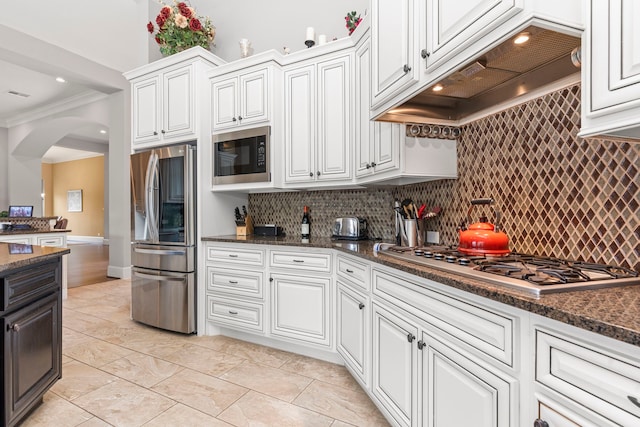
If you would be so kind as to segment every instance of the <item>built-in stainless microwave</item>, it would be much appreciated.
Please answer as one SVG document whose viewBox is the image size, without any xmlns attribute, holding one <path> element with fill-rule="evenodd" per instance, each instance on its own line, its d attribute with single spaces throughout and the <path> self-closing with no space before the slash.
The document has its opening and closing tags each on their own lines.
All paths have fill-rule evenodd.
<svg viewBox="0 0 640 427">
<path fill-rule="evenodd" d="M 261 182 L 267 182 L 271 181 L 270 170 L 270 126 L 261 127 L 213 135 L 212 139 L 213 147 L 213 185 Z"/>
</svg>

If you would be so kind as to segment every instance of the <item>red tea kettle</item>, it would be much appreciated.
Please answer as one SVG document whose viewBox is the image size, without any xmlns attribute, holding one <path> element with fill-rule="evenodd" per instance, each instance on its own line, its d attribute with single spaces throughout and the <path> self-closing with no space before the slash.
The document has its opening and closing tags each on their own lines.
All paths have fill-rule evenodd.
<svg viewBox="0 0 640 427">
<path fill-rule="evenodd" d="M 509 254 L 509 238 L 504 232 L 500 231 L 500 220 L 501 216 L 500 212 L 494 209 L 495 225 L 488 222 L 486 216 L 479 217 L 480 222 L 471 224 L 467 226 L 465 220 L 462 220 L 458 229 L 459 233 L 459 244 L 458 251 L 470 255 L 480 255 L 503 256 Z M 467 215 L 467 221 L 471 223 L 471 212 L 476 205 L 493 205 L 494 201 L 492 198 L 472 199 Z"/>
</svg>

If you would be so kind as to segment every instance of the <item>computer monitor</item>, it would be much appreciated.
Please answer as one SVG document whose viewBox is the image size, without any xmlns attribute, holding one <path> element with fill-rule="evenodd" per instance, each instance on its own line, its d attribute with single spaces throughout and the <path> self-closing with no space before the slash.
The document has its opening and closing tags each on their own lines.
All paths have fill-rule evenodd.
<svg viewBox="0 0 640 427">
<path fill-rule="evenodd" d="M 9 217 L 32 217 L 33 210 L 33 206 L 10 206 L 9 209 Z"/>
</svg>

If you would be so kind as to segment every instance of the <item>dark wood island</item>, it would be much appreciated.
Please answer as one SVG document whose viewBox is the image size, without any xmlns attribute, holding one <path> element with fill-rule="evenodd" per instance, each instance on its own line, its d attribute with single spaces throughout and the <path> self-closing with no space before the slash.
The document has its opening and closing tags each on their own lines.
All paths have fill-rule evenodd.
<svg viewBox="0 0 640 427">
<path fill-rule="evenodd" d="M 2 360 L 0 372 L 2 386 L 1 424 L 7 426 L 17 425 L 27 415 L 42 402 L 42 396 L 61 376 L 62 336 L 62 255 L 70 253 L 69 249 L 10 243 L 0 243 L 0 282 L 2 289 L 0 300 L 0 313 L 3 335 L 1 352 Z"/>
</svg>

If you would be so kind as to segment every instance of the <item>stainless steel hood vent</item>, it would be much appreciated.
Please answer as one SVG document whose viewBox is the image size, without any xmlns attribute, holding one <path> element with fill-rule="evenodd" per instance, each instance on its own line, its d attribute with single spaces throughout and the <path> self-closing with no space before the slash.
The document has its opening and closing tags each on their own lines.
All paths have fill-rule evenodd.
<svg viewBox="0 0 640 427">
<path fill-rule="evenodd" d="M 378 118 L 380 120 L 402 122 L 416 122 L 419 118 L 430 119 L 457 120 L 514 98 L 573 74 L 580 73 L 572 61 L 580 58 L 576 51 L 580 46 L 580 38 L 537 27 L 530 26 L 518 34 L 528 33 L 529 39 L 526 43 L 519 45 L 514 44 L 515 36 L 507 40 L 426 89 L 408 101 Z M 439 85 L 439 91 L 432 90 Z"/>
</svg>

